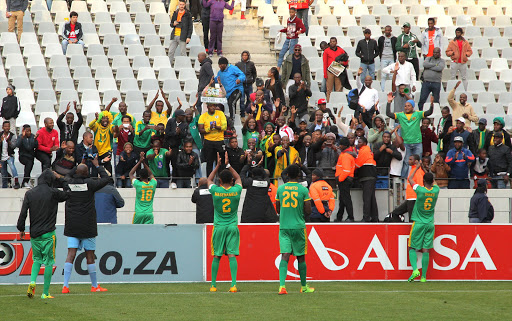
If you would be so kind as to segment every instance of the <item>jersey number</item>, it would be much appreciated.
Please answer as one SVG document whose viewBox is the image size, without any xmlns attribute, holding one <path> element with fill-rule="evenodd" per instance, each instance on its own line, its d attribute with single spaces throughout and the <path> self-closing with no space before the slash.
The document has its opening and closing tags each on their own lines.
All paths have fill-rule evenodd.
<svg viewBox="0 0 512 321">
<path fill-rule="evenodd" d="M 228 213 L 231 212 L 231 208 L 229 207 L 227 207 L 231 204 L 231 200 L 229 199 L 223 199 L 222 201 L 223 205 L 222 208 L 224 213 Z"/>
<path fill-rule="evenodd" d="M 433 198 L 429 198 L 431 197 L 427 198 L 426 197 L 424 204 L 424 210 L 429 211 L 427 210 L 431 210 L 432 206 L 431 202 L 433 201 Z"/>
<path fill-rule="evenodd" d="M 298 204 L 297 198 L 298 194 L 298 192 L 290 192 L 286 191 L 284 192 L 283 193 L 283 203 L 282 207 L 289 207 L 296 208 Z"/>
<path fill-rule="evenodd" d="M 152 200 L 153 192 L 153 190 L 142 190 L 141 202 L 142 201 L 148 201 L 148 202 Z"/>
</svg>

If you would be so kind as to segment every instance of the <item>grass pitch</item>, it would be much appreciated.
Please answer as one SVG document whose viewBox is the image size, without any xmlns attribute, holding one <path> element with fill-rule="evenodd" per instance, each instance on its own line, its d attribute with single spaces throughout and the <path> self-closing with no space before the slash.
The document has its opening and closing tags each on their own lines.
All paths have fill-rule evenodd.
<svg viewBox="0 0 512 321">
<path fill-rule="evenodd" d="M 299 294 L 300 283 L 294 282 L 287 283 L 288 295 L 277 296 L 278 282 L 268 283 L 238 283 L 239 293 L 228 293 L 229 283 L 218 283 L 218 292 L 210 293 L 208 283 L 152 284 L 101 284 L 110 291 L 102 293 L 90 293 L 90 285 L 70 285 L 71 294 L 60 294 L 61 285 L 51 285 L 50 292 L 56 298 L 52 300 L 41 300 L 42 283 L 37 285 L 35 298 L 29 300 L 26 295 L 27 285 L 0 286 L 0 299 L 2 303 L 1 320 L 176 320 L 336 320 L 509 320 L 512 316 L 512 282 L 444 282 L 410 283 L 404 282 L 313 282 L 309 285 L 316 287 L 316 293 Z"/>
</svg>

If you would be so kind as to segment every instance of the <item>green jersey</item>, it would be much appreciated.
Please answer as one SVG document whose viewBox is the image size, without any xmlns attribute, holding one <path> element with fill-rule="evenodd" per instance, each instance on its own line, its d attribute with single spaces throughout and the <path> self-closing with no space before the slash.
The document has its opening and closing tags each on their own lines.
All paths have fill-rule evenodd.
<svg viewBox="0 0 512 321">
<path fill-rule="evenodd" d="M 244 134 L 243 132 L 243 149 L 246 150 L 248 149 L 248 144 L 247 144 L 249 139 L 254 138 L 256 142 L 256 146 L 258 146 L 259 135 L 258 131 L 252 131 L 246 130 Z"/>
<path fill-rule="evenodd" d="M 134 129 L 135 129 L 135 136 L 133 141 L 133 145 L 140 148 L 149 148 L 151 145 L 151 136 L 155 134 L 157 132 L 153 129 L 149 129 L 145 131 L 142 134 L 141 131 L 146 127 L 146 124 L 142 121 L 138 121 Z M 154 126 L 154 124 L 150 122 L 147 125 L 152 126 Z"/>
<path fill-rule="evenodd" d="M 218 186 L 214 184 L 211 184 L 209 190 L 213 198 L 214 212 L 214 226 L 232 226 L 230 225 L 238 226 L 238 208 L 241 195 L 242 191 L 242 186 L 237 184 L 227 189 L 222 186 Z"/>
<path fill-rule="evenodd" d="M 401 134 L 405 144 L 411 144 L 422 143 L 422 136 L 420 127 L 421 121 L 424 117 L 424 111 L 415 111 L 411 114 L 406 114 L 403 112 L 395 113 L 395 118 L 399 121 L 401 128 Z"/>
<path fill-rule="evenodd" d="M 276 197 L 276 201 L 280 201 L 280 229 L 301 229 L 305 228 L 305 222 L 303 209 L 304 207 L 304 201 L 310 201 L 309 190 L 301 184 L 296 182 L 289 182 L 278 187 Z"/>
<path fill-rule="evenodd" d="M 417 198 L 413 210 L 412 214 L 411 219 L 415 222 L 426 224 L 434 224 L 434 217 L 435 207 L 438 197 L 440 189 L 436 184 L 430 190 L 417 184 L 412 187 L 417 196 Z"/>
<path fill-rule="evenodd" d="M 136 191 L 135 210 L 135 215 L 142 214 L 153 214 L 153 204 L 154 196 L 156 189 L 157 183 L 156 179 L 152 179 L 147 183 L 141 181 L 137 179 L 133 179 L 132 184 Z"/>
<path fill-rule="evenodd" d="M 147 159 L 149 167 L 153 173 L 154 176 L 158 178 L 164 178 L 169 177 L 168 172 L 169 167 L 166 158 L 165 153 L 169 151 L 168 150 L 164 148 L 160 148 L 159 154 L 155 156 L 152 160 Z M 150 155 L 154 155 L 154 149 L 149 149 L 146 154 L 146 158 Z"/>
</svg>

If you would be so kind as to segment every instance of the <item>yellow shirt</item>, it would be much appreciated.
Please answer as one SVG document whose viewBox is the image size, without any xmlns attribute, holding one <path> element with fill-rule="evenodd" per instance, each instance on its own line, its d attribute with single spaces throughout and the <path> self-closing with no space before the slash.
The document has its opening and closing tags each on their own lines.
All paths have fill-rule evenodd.
<svg viewBox="0 0 512 321">
<path fill-rule="evenodd" d="M 159 113 L 152 111 L 151 114 L 152 115 L 150 121 L 152 123 L 156 125 L 157 125 L 160 123 L 164 124 L 164 126 L 167 125 L 168 119 L 167 110 L 166 110 L 161 113 Z"/>
<path fill-rule="evenodd" d="M 206 132 L 204 139 L 211 141 L 220 141 L 224 140 L 224 132 L 227 127 L 227 121 L 225 115 L 222 111 L 216 110 L 212 116 L 207 112 L 204 113 L 199 117 L 198 124 L 203 124 Z M 216 126 L 220 126 L 221 130 L 214 129 Z"/>
<path fill-rule="evenodd" d="M 94 132 L 94 145 L 97 147 L 99 156 L 101 156 L 106 153 L 112 150 L 111 144 L 113 136 L 113 131 L 114 125 L 110 124 L 106 127 L 104 127 L 99 123 L 94 120 L 89 124 L 89 128 Z"/>
<path fill-rule="evenodd" d="M 178 37 L 181 35 L 181 28 L 176 27 L 174 30 L 174 34 L 177 38 Z M 181 22 L 182 18 L 185 13 L 185 11 L 181 12 L 178 11 L 177 20 L 179 22 Z"/>
</svg>

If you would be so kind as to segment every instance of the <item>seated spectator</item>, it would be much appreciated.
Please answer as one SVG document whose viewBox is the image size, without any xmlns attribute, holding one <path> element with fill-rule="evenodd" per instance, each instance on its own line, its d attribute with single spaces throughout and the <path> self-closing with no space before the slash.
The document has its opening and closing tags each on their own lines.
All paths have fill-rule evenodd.
<svg viewBox="0 0 512 321">
<path fill-rule="evenodd" d="M 486 135 L 486 139 L 484 147 L 487 151 L 488 150 L 490 146 L 494 145 L 494 140 L 493 138 L 495 133 L 497 133 L 501 132 L 503 135 L 503 143 L 507 146 L 511 148 L 512 148 L 511 138 L 508 132 L 504 130 L 505 124 L 503 117 L 495 117 L 493 120 L 493 124 L 494 126 L 493 131 L 490 132 L 489 135 Z"/>
<path fill-rule="evenodd" d="M 385 121 L 385 120 L 384 116 L 380 115 L 375 115 L 377 116 L 373 117 L 372 124 L 372 128 L 369 129 L 368 134 L 368 141 L 370 145 L 374 145 L 383 141 L 383 136 L 385 132 L 390 132 L 393 137 L 391 138 L 394 138 L 394 134 L 395 130 L 388 127 Z"/>
<path fill-rule="evenodd" d="M 132 125 L 132 121 L 130 116 L 126 115 L 122 117 L 122 121 L 121 126 L 115 125 L 114 130 L 114 138 L 117 138 L 118 142 L 117 143 L 117 147 L 115 153 L 118 158 L 125 149 L 126 143 L 130 143 L 132 151 L 133 147 L 132 143 L 134 138 L 134 129 Z M 129 171 L 135 164 L 129 168 L 126 168 L 128 174 Z"/>
<path fill-rule="evenodd" d="M 10 123 L 7 119 L 3 123 L 2 130 L 3 128 L 2 137 L 0 143 L 1 158 L 0 161 L 0 168 L 2 176 L 2 188 L 8 188 L 8 184 L 10 180 L 8 170 L 7 172 L 7 167 L 9 167 L 14 178 L 15 182 L 14 188 L 19 190 L 20 186 L 18 179 L 18 174 L 14 162 L 14 150 L 16 147 L 16 139 L 14 134 L 10 130 Z"/>
<path fill-rule="evenodd" d="M 333 188 L 336 187 L 335 176 L 335 170 L 338 159 L 340 154 L 338 149 L 335 144 L 336 138 L 335 134 L 331 133 L 327 133 L 324 139 L 325 141 L 321 150 L 316 156 L 318 163 L 318 168 L 322 169 L 323 174 L 326 178 L 325 181 L 330 184 Z"/>
<path fill-rule="evenodd" d="M 255 100 L 249 104 L 248 102 L 246 109 L 246 113 L 257 121 L 261 120 L 264 111 L 268 111 L 267 112 L 269 116 L 271 112 L 272 114 L 273 106 L 271 100 L 266 100 L 263 90 L 257 90 L 255 96 Z"/>
<path fill-rule="evenodd" d="M 269 179 L 267 177 L 263 168 L 258 166 L 253 168 L 250 164 L 246 164 L 243 168 L 241 172 L 242 185 L 246 190 L 246 194 L 242 210 L 241 223 L 274 223 L 279 220 L 272 202 L 268 194 L 270 185 Z"/>
<path fill-rule="evenodd" d="M 84 132 L 82 142 L 75 147 L 75 159 L 77 164 L 81 163 L 85 160 L 85 163 L 88 167 L 90 177 L 98 177 L 98 172 L 95 166 L 93 165 L 92 160 L 98 156 L 98 151 L 97 147 L 93 143 L 93 136 L 91 132 Z"/>
<path fill-rule="evenodd" d="M 207 185 L 207 178 L 203 177 L 199 179 L 198 187 L 194 191 L 192 195 L 191 200 L 196 206 L 196 224 L 213 223 L 214 216 L 214 212 L 213 201 L 212 196 Z"/>
<path fill-rule="evenodd" d="M 430 167 L 432 162 L 431 161 L 431 157 L 429 156 L 423 156 L 421 160 L 423 168 L 425 173 L 429 173 L 430 171 Z"/>
<path fill-rule="evenodd" d="M 133 138 L 134 154 L 138 157 L 142 151 L 145 154 L 151 147 L 151 136 L 156 133 L 156 125 L 150 121 L 152 114 L 147 110 L 143 112 L 143 120 L 136 122 L 134 140 Z"/>
<path fill-rule="evenodd" d="M 446 151 L 454 148 L 454 137 L 462 137 L 464 142 L 463 147 L 471 150 L 475 150 L 475 144 L 473 136 L 466 128 L 465 125 L 466 119 L 461 117 L 456 120 L 456 125 L 451 127 L 448 131 L 444 137 L 444 141 L 443 145 Z"/>
<path fill-rule="evenodd" d="M 115 169 L 116 169 L 116 184 L 118 188 L 131 188 L 132 186 L 131 182 L 129 178 L 129 172 L 137 163 L 138 158 L 133 151 L 133 146 L 131 142 L 126 142 L 123 147 L 123 151 L 119 154 L 119 162 Z"/>
<path fill-rule="evenodd" d="M 2 100 L 2 105 L 0 109 L 0 115 L 3 119 L 3 121 L 9 121 L 11 128 L 16 129 L 16 120 L 21 110 L 21 106 L 18 97 L 14 95 L 15 86 L 9 84 L 6 89 L 7 94 Z M 15 135 L 16 137 L 16 132 Z"/>
<path fill-rule="evenodd" d="M 401 153 L 397 149 L 394 145 L 391 140 L 391 133 L 387 131 L 382 134 L 382 142 L 374 144 L 373 149 L 374 158 L 376 163 L 377 171 L 378 176 L 388 176 L 392 160 L 395 159 L 401 161 L 403 157 Z"/>
<path fill-rule="evenodd" d="M 42 172 L 43 171 L 51 166 L 52 154 L 55 151 L 59 148 L 58 132 L 53 129 L 54 125 L 53 119 L 48 117 L 44 119 L 44 123 L 45 127 L 38 130 L 35 136 L 38 142 L 36 154 L 36 157 L 41 163 Z"/>
<path fill-rule="evenodd" d="M 178 153 L 177 166 L 176 171 L 179 178 L 176 183 L 178 188 L 191 188 L 191 180 L 194 175 L 196 171 L 200 166 L 199 157 L 193 150 L 193 143 L 190 141 L 185 141 L 182 150 Z"/>
<path fill-rule="evenodd" d="M 157 181 L 157 188 L 169 188 L 169 179 L 171 172 L 169 166 L 169 162 L 171 155 L 171 151 L 161 147 L 160 143 L 159 141 L 155 141 L 152 149 L 148 150 L 146 154 L 146 158 L 150 169 Z"/>
<path fill-rule="evenodd" d="M 477 155 L 475 161 L 470 169 L 471 176 L 474 180 L 474 187 L 472 188 L 477 188 L 477 184 L 479 179 L 486 179 L 488 182 L 488 188 L 492 188 L 490 177 L 491 169 L 491 165 L 487 156 L 487 151 L 482 148 L 477 151 Z"/>
<path fill-rule="evenodd" d="M 512 171 L 512 160 L 511 149 L 503 143 L 503 134 L 500 132 L 498 132 L 493 134 L 494 145 L 489 147 L 488 152 L 490 167 L 490 175 L 493 180 L 493 188 L 503 189 L 507 188 L 510 178 Z"/>
<path fill-rule="evenodd" d="M 89 127 L 94 133 L 94 144 L 98 150 L 98 160 L 100 164 L 104 166 L 107 171 L 112 172 L 112 166 L 111 162 L 112 156 L 112 145 L 111 145 L 114 135 L 114 127 L 112 123 L 113 118 L 109 111 L 105 112 L 96 113 L 96 119 L 89 123 Z"/>
<path fill-rule="evenodd" d="M 77 108 L 77 101 L 73 101 L 74 107 L 77 117 L 77 122 L 74 121 L 74 113 L 69 112 L 71 103 L 68 103 L 65 111 L 61 114 L 59 116 L 56 122 L 60 132 L 60 143 L 70 141 L 72 141 L 76 146 L 78 137 L 79 130 L 83 123 L 83 118 L 81 112 Z M 63 122 L 64 116 L 66 121 L 65 123 Z"/>
<path fill-rule="evenodd" d="M 300 163 L 299 155 L 297 151 L 294 147 L 290 146 L 290 140 L 288 136 L 285 135 L 281 137 L 281 146 L 277 146 L 275 149 L 275 163 L 274 178 L 280 178 L 282 173 L 285 168 L 299 160 Z"/>
<path fill-rule="evenodd" d="M 324 173 L 321 168 L 313 169 L 312 176 L 312 183 L 309 190 L 310 190 L 309 194 L 313 202 L 312 211 L 310 217 L 310 222 L 330 222 L 330 218 L 333 212 L 335 207 L 335 203 L 334 194 L 332 191 L 332 187 L 324 180 Z"/>
<path fill-rule="evenodd" d="M 38 143 L 35 137 L 31 132 L 31 128 L 29 124 L 25 124 L 22 131 L 21 136 L 17 140 L 17 146 L 19 155 L 19 159 L 20 163 L 24 165 L 24 173 L 23 178 L 22 187 L 27 188 L 33 187 L 30 182 L 31 173 L 34 163 L 35 154 L 38 144 Z"/>
<path fill-rule="evenodd" d="M 484 148 L 486 139 L 489 135 L 491 135 L 489 130 L 486 129 L 487 123 L 487 119 L 483 118 L 480 118 L 478 122 L 478 128 L 473 130 L 472 129 L 471 135 L 473 136 L 473 140 L 475 144 L 474 148 L 476 148 L 476 150 L 472 150 L 473 153 L 477 153 L 478 150 Z"/>
<path fill-rule="evenodd" d="M 294 106 L 297 110 L 297 114 L 298 120 L 302 118 L 307 114 L 308 110 L 308 97 L 311 97 L 312 93 L 309 87 L 306 82 L 302 80 L 302 77 L 300 73 L 295 73 L 293 77 L 294 77 L 294 83 L 290 86 L 288 90 L 289 94 L 289 105 Z"/>
<path fill-rule="evenodd" d="M 156 125 L 161 123 L 165 125 L 168 121 L 168 119 L 171 115 L 172 111 L 172 106 L 165 95 L 162 88 L 159 89 L 161 90 L 157 90 L 156 95 L 147 107 L 146 110 L 151 112 L 151 117 L 150 122 Z M 160 94 L 165 101 L 167 108 L 164 112 L 164 102 L 161 100 L 156 100 Z M 151 110 L 154 104 L 155 106 L 155 112 Z M 181 105 L 181 102 L 178 97 L 179 104 Z"/>
<path fill-rule="evenodd" d="M 66 55 L 68 44 L 79 44 L 83 47 L 86 45 L 82 39 L 83 35 L 83 30 L 81 24 L 77 21 L 78 17 L 78 13 L 71 11 L 70 16 L 69 22 L 66 22 L 63 28 L 62 38 L 63 36 L 62 45 L 63 54 Z"/>
<path fill-rule="evenodd" d="M 443 151 L 445 147 L 444 146 L 443 141 L 448 131 L 453 125 L 452 116 L 450 113 L 450 109 L 447 107 L 443 107 L 441 111 L 442 116 L 439 120 L 437 126 L 438 143 L 437 147 L 437 151 L 439 152 Z"/>
<path fill-rule="evenodd" d="M 453 111 L 452 114 L 453 119 L 458 119 L 462 117 L 467 120 L 465 123 L 465 128 L 467 129 L 471 128 L 471 122 L 477 123 L 479 121 L 479 117 L 476 114 L 473 108 L 467 101 L 467 95 L 464 93 L 460 94 L 459 98 L 459 102 L 456 101 L 454 97 L 456 90 L 461 83 L 461 81 L 458 81 L 454 88 L 450 92 L 447 99 L 449 104 Z"/>
<path fill-rule="evenodd" d="M 422 156 L 431 156 L 432 154 L 432 143 L 438 143 L 438 138 L 437 136 L 432 129 L 429 128 L 430 124 L 430 119 L 426 118 L 424 118 L 423 120 L 422 118 L 421 128 L 420 128 L 422 136 L 422 150 L 423 148 Z"/>
<path fill-rule="evenodd" d="M 243 141 L 243 150 L 247 150 L 249 148 L 248 147 L 247 143 L 249 139 L 253 139 L 257 142 L 255 143 L 258 144 L 259 134 L 256 127 L 256 121 L 251 117 L 253 116 L 249 115 L 242 129 Z"/>
<path fill-rule="evenodd" d="M 443 152 L 439 152 L 434 159 L 433 163 L 430 167 L 430 172 L 434 175 L 436 184 L 438 185 L 440 189 L 448 189 L 448 182 L 447 178 L 449 177 L 449 173 L 451 169 L 450 166 L 445 163 L 445 156 L 446 156 Z"/>
<path fill-rule="evenodd" d="M 487 195 L 487 180 L 483 179 L 479 179 L 477 183 L 477 187 L 473 196 L 470 201 L 470 207 L 468 215 L 469 219 L 469 223 L 491 223 L 494 216 L 494 210 L 493 206 L 490 202 Z"/>
<path fill-rule="evenodd" d="M 63 142 L 61 144 L 61 148 L 58 149 L 56 153 L 56 159 L 52 165 L 52 169 L 57 173 L 62 176 L 68 176 L 75 171 L 77 162 L 75 158 L 75 144 L 71 141 Z"/>
<path fill-rule="evenodd" d="M 113 181 L 109 181 L 111 182 L 99 190 L 94 194 L 95 202 L 95 206 L 97 218 L 97 223 L 104 223 L 117 224 L 117 208 L 121 208 L 125 206 L 125 202 L 115 187 Z"/>
<path fill-rule="evenodd" d="M 464 141 L 462 136 L 458 136 L 454 138 L 454 148 L 449 150 L 446 157 L 445 162 L 449 165 L 451 169 L 450 174 L 450 180 L 448 186 L 449 189 L 469 189 L 468 171 L 472 162 L 474 162 L 475 158 L 471 151 L 466 148 L 463 148 Z"/>
</svg>

